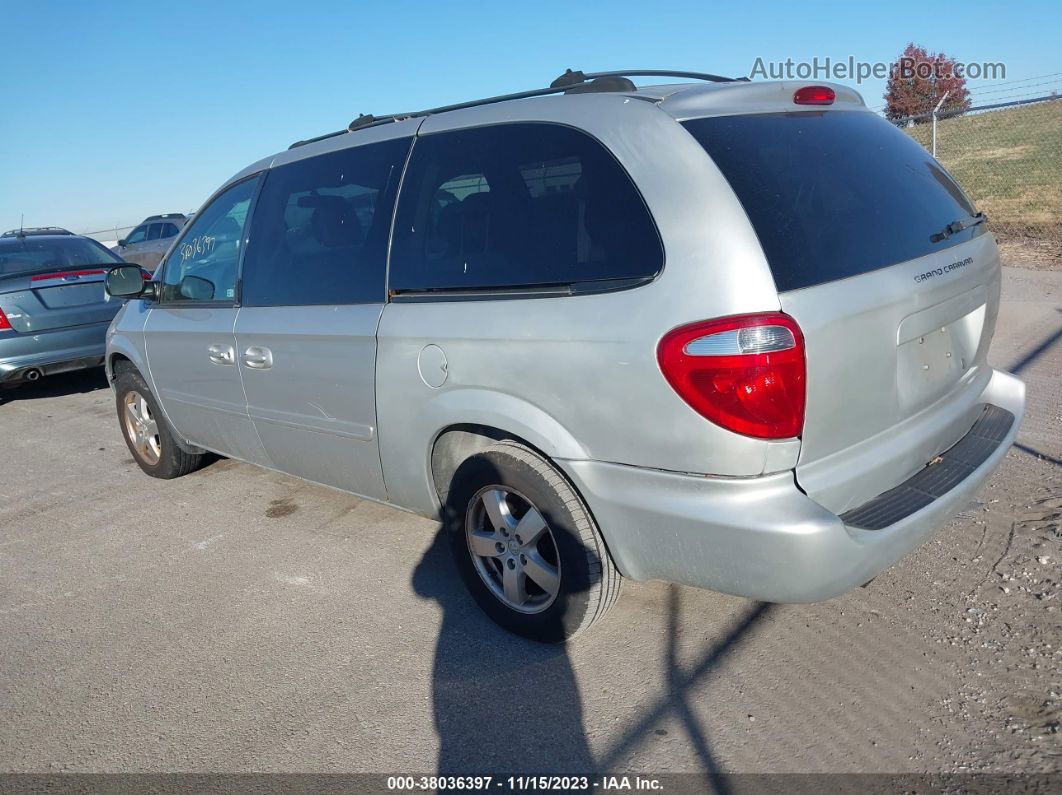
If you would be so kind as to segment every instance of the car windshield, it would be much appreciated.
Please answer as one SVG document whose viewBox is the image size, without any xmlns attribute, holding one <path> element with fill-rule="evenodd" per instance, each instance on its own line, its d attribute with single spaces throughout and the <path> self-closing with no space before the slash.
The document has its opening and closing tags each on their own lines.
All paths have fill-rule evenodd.
<svg viewBox="0 0 1062 795">
<path fill-rule="evenodd" d="M 63 268 L 105 264 L 120 264 L 122 260 L 95 241 L 86 238 L 72 236 L 68 237 L 26 237 L 0 240 L 0 276 L 8 276 L 51 268 Z"/>
</svg>

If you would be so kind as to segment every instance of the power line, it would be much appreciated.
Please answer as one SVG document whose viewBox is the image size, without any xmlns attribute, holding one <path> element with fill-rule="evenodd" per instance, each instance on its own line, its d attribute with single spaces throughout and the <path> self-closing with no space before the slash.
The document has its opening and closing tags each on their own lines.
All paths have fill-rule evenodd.
<svg viewBox="0 0 1062 795">
<path fill-rule="evenodd" d="M 992 102 L 1014 97 L 1023 98 L 1029 96 L 1036 96 L 1046 94 L 1047 90 L 1043 89 L 1033 92 L 1021 89 L 1012 92 L 1001 94 L 997 96 L 985 97 L 983 101 Z M 971 99 L 976 103 L 982 100 L 981 94 Z M 1062 90 L 1062 83 L 1058 83 L 1055 88 L 1057 90 Z"/>
<path fill-rule="evenodd" d="M 1060 78 L 1059 79 L 1019 86 L 1012 86 L 1004 88 L 998 88 L 994 87 L 986 88 L 979 88 L 967 89 L 971 95 L 979 95 L 994 94 L 1002 92 L 1011 92 L 1015 91 L 1019 92 L 1039 86 L 1057 84 L 1061 82 Z"/>
<path fill-rule="evenodd" d="M 1055 95 L 1031 97 L 1005 102 L 998 102 L 991 104 L 972 107 L 968 110 L 957 113 L 949 114 L 945 114 L 945 118 L 955 115 L 962 115 L 966 113 L 973 113 L 1004 108 L 1029 105 L 1036 103 L 1058 101 L 1059 98 Z"/>
<path fill-rule="evenodd" d="M 943 111 L 938 118 L 944 119 L 951 118 L 967 114 L 1006 108 L 1029 105 L 1037 103 L 1056 101 L 1060 99 L 1057 95 L 1043 95 L 1039 96 L 1027 97 L 1015 100 L 973 106 L 964 110 Z M 902 120 L 914 120 L 931 118 L 932 112 L 923 112 L 900 118 Z"/>
<path fill-rule="evenodd" d="M 989 84 L 986 88 L 992 88 L 998 86 L 1024 82 L 1050 77 L 1057 77 L 1062 75 L 1062 71 L 1058 73 L 1053 73 L 1028 77 L 1018 80 L 1005 81 L 996 83 Z"/>
<path fill-rule="evenodd" d="M 967 89 L 971 95 L 986 95 L 992 93 L 999 93 L 996 89 L 1001 86 L 1009 86 L 1021 83 L 1028 83 L 1029 81 L 1062 76 L 1062 72 L 1039 75 L 1018 79 L 993 83 L 982 86 Z M 1054 80 L 1022 86 L 1015 86 L 1013 90 L 1020 92 L 1026 88 L 1032 88 L 1038 86 L 1048 85 L 1059 81 Z M 871 110 L 879 110 L 887 107 L 887 103 L 871 107 Z M 1000 89 L 1006 91 L 1008 91 L 1012 89 Z"/>
<path fill-rule="evenodd" d="M 1062 80 L 1056 80 L 1026 85 L 1014 86 L 1004 89 L 982 90 L 978 89 L 968 90 L 971 102 L 975 104 L 982 102 L 993 102 L 1014 97 L 1023 98 L 1041 95 L 1054 90 L 1062 92 Z M 869 107 L 876 112 L 886 108 L 888 103 Z M 1042 86 L 1051 86 L 1051 89 L 1043 89 Z M 1033 87 L 1039 90 L 1032 91 Z"/>
</svg>

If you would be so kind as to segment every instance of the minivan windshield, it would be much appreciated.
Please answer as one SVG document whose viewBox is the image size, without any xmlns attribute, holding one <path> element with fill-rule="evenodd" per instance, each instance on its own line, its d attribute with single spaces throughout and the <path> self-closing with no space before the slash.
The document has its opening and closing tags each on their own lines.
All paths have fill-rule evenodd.
<svg viewBox="0 0 1062 795">
<path fill-rule="evenodd" d="M 52 237 L 17 237 L 0 240 L 0 277 L 35 271 L 48 268 L 65 268 L 89 265 L 120 264 L 123 260 L 93 240 L 74 236 Z"/>
<path fill-rule="evenodd" d="M 957 183 L 921 145 L 886 120 L 867 112 L 834 110 L 726 116 L 691 120 L 683 123 L 716 163 L 741 202 L 759 238 L 779 291 L 798 289 L 864 273 L 939 251 L 985 232 L 985 225 L 974 225 L 941 239 L 940 231 L 954 222 L 969 224 L 977 211 Z"/>
</svg>

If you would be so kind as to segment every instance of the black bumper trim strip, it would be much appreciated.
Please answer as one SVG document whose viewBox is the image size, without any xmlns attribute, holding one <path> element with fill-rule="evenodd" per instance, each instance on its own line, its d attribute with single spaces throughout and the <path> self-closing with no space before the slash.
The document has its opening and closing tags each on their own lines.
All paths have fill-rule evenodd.
<svg viewBox="0 0 1062 795">
<path fill-rule="evenodd" d="M 840 516 L 846 525 L 868 530 L 881 530 L 928 506 L 935 500 L 943 496 L 960 483 L 993 454 L 1006 437 L 1016 419 L 1011 412 L 993 405 L 986 405 L 983 413 L 963 438 L 931 463 L 903 483 L 881 494 L 859 507 L 850 510 Z"/>
</svg>

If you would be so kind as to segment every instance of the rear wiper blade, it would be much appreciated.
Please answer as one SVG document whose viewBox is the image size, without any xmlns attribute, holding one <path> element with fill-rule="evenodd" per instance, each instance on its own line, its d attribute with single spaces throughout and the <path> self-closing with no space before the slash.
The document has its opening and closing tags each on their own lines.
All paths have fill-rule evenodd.
<svg viewBox="0 0 1062 795">
<path fill-rule="evenodd" d="M 971 221 L 964 223 L 961 220 L 950 223 L 941 231 L 930 236 L 930 240 L 934 243 L 939 242 L 948 238 L 952 235 L 978 225 L 987 221 L 987 215 L 983 212 L 979 212 L 973 216 Z"/>
</svg>

